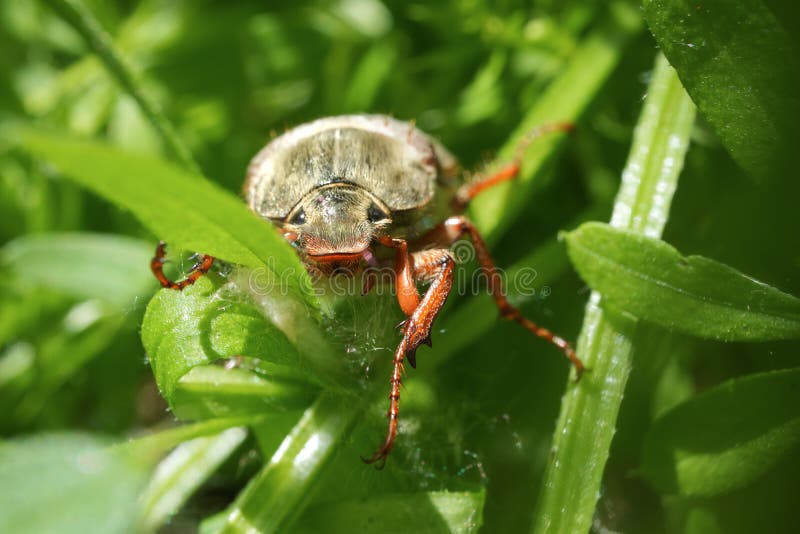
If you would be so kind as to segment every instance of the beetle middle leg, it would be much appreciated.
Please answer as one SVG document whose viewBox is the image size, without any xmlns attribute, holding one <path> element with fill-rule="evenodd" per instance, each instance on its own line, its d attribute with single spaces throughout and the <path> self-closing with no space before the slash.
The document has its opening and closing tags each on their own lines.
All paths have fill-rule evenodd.
<svg viewBox="0 0 800 534">
<path fill-rule="evenodd" d="M 510 303 L 505 294 L 501 277 L 496 268 L 486 245 L 477 228 L 464 216 L 454 216 L 447 219 L 440 225 L 423 237 L 423 241 L 448 246 L 463 237 L 469 238 L 475 247 L 476 259 L 488 277 L 488 290 L 493 298 L 501 316 L 506 319 L 515 321 L 531 333 L 557 346 L 569 360 L 575 369 L 576 373 L 576 381 L 580 379 L 584 370 L 584 364 L 578 357 L 571 345 L 564 339 L 522 315 L 521 311 Z"/>
<path fill-rule="evenodd" d="M 455 262 L 449 249 L 434 249 L 409 254 L 405 240 L 386 238 L 381 240 L 382 244 L 396 249 L 395 274 L 397 297 L 401 307 L 408 317 L 403 324 L 403 337 L 394 354 L 391 378 L 390 405 L 388 413 L 389 425 L 382 446 L 369 458 L 363 460 L 367 463 L 376 463 L 381 468 L 394 445 L 397 433 L 400 391 L 404 369 L 404 360 L 408 360 L 412 367 L 416 367 L 416 351 L 421 343 L 431 345 L 430 335 L 433 323 L 444 305 L 453 283 Z M 416 281 L 431 283 L 421 300 L 416 289 Z"/>
<path fill-rule="evenodd" d="M 210 270 L 215 258 L 207 255 L 200 255 L 198 260 L 190 270 L 189 274 L 182 280 L 176 282 L 169 279 L 163 272 L 163 264 L 165 263 L 166 247 L 166 242 L 160 241 L 156 249 L 155 256 L 152 258 L 150 266 L 154 275 L 158 280 L 162 287 L 177 290 L 182 290 L 186 287 L 195 283 L 199 278 Z"/>
</svg>

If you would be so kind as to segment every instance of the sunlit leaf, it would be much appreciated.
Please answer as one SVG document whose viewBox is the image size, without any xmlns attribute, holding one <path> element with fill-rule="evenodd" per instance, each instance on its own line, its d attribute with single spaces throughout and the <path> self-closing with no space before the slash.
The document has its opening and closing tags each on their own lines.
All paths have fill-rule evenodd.
<svg viewBox="0 0 800 534">
<path fill-rule="evenodd" d="M 305 397 L 308 384 L 274 383 L 269 375 L 261 377 L 247 371 L 216 369 L 208 366 L 224 359 L 245 356 L 259 359 L 277 366 L 298 367 L 298 352 L 283 332 L 273 325 L 251 304 L 241 301 L 241 296 L 229 293 L 208 275 L 182 292 L 163 290 L 156 295 L 148 306 L 142 326 L 142 339 L 161 392 L 170 403 L 176 414 L 188 417 L 238 415 L 245 413 L 263 413 L 267 407 L 285 407 L 287 402 L 294 406 Z M 264 374 L 269 373 L 270 367 L 265 367 Z"/>
<path fill-rule="evenodd" d="M 795 338 L 800 337 L 800 300 L 745 275 L 728 266 L 700 256 L 683 256 L 668 244 L 660 240 L 637 235 L 597 223 L 587 223 L 565 236 L 570 256 L 577 270 L 592 288 L 601 293 L 608 303 L 637 317 L 683 333 L 720 340 L 762 340 Z"/>
<path fill-rule="evenodd" d="M 306 272 L 297 256 L 273 228 L 250 212 L 242 201 L 208 181 L 160 160 L 125 152 L 101 142 L 72 138 L 66 135 L 57 135 L 21 128 L 19 132 L 24 147 L 38 158 L 54 165 L 60 173 L 104 198 L 131 212 L 160 239 L 164 239 L 175 248 L 205 253 L 230 262 L 263 270 L 275 286 L 288 295 L 301 299 L 313 309 L 316 302 L 305 288 L 310 288 Z"/>
</svg>

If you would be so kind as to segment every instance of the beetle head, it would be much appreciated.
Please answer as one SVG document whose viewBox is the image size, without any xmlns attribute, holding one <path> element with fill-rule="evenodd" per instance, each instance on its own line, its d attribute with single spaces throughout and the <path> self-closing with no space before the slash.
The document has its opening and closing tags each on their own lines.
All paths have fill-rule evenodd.
<svg viewBox="0 0 800 534">
<path fill-rule="evenodd" d="M 347 183 L 334 183 L 316 188 L 302 198 L 285 219 L 283 225 L 284 233 L 293 244 L 310 259 L 320 262 L 339 261 L 362 256 L 369 247 L 374 237 L 378 235 L 391 223 L 390 212 L 383 202 L 361 187 Z"/>
</svg>

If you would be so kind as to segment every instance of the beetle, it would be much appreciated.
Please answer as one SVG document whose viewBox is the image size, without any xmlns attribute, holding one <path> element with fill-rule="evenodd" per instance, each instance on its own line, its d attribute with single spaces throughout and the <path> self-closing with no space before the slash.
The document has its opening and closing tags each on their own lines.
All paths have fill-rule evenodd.
<svg viewBox="0 0 800 534">
<path fill-rule="evenodd" d="M 356 273 L 365 265 L 376 265 L 379 248 L 389 252 L 397 300 L 407 319 L 401 324 L 402 338 L 394 353 L 389 400 L 388 428 L 381 446 L 365 462 L 383 466 L 397 438 L 401 380 L 405 361 L 416 368 L 416 351 L 421 344 L 431 345 L 431 329 L 451 290 L 456 262 L 450 247 L 462 237 L 472 241 L 478 262 L 487 275 L 488 287 L 502 318 L 517 322 L 529 332 L 556 345 L 573 364 L 578 380 L 585 367 L 568 342 L 522 315 L 506 298 L 500 277 L 481 234 L 463 213 L 474 196 L 495 184 L 514 178 L 519 172 L 522 153 L 532 139 L 544 133 L 571 130 L 570 124 L 552 124 L 534 130 L 521 142 L 513 161 L 489 176 L 458 184 L 459 167 L 455 157 L 440 143 L 411 124 L 384 115 L 346 115 L 319 119 L 296 127 L 270 141 L 250 162 L 243 191 L 248 207 L 259 216 L 273 222 L 309 268 L 323 271 Z M 180 290 L 194 282 L 211 268 L 214 258 L 203 254 L 185 279 L 175 283 L 162 273 L 166 245 L 161 241 L 150 266 L 163 287 Z M 428 285 L 421 296 L 416 284 Z"/>
</svg>

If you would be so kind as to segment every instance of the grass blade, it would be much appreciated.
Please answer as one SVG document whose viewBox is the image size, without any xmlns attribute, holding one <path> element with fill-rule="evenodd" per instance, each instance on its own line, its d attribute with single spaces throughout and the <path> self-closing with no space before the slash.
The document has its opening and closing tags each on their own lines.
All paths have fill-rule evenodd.
<svg viewBox="0 0 800 534">
<path fill-rule="evenodd" d="M 198 438 L 182 443 L 159 464 L 142 497 L 142 524 L 147 531 L 154 531 L 176 513 L 187 500 L 242 443 L 247 436 L 247 430 L 237 427 L 226 430 L 215 436 Z"/>
<path fill-rule="evenodd" d="M 497 160 L 501 162 L 510 162 L 522 138 L 536 127 L 551 123 L 577 122 L 598 93 L 621 58 L 625 45 L 641 29 L 641 20 L 638 13 L 626 3 L 616 2 L 610 5 L 608 18 L 582 42 L 559 77 L 552 82 L 500 151 Z M 476 198 L 470 207 L 470 216 L 483 233 L 484 237 L 491 242 L 497 239 L 526 207 L 526 203 L 536 184 L 546 169 L 548 162 L 567 137 L 562 134 L 549 134 L 534 143 L 526 152 L 519 177 L 511 183 L 497 185 Z"/>
<path fill-rule="evenodd" d="M 591 370 L 578 385 L 571 385 L 563 400 L 532 532 L 589 532 L 619 409 L 630 370 L 632 332 L 625 325 L 613 324 L 599 308 L 599 294 L 593 292 L 587 305 L 583 326 L 577 347 L 577 353 Z M 673 70 L 659 54 L 641 115 L 612 216 L 612 225 L 657 238 L 663 229 L 689 140 L 689 135 L 694 117 L 694 108 Z"/>
<path fill-rule="evenodd" d="M 187 169 L 195 174 L 201 174 L 200 168 L 170 122 L 166 118 L 157 102 L 149 96 L 135 70 L 116 49 L 110 37 L 90 11 L 77 0 L 47 0 L 47 4 L 79 33 L 117 81 L 137 102 L 141 109 L 161 136 L 175 157 Z"/>
</svg>

